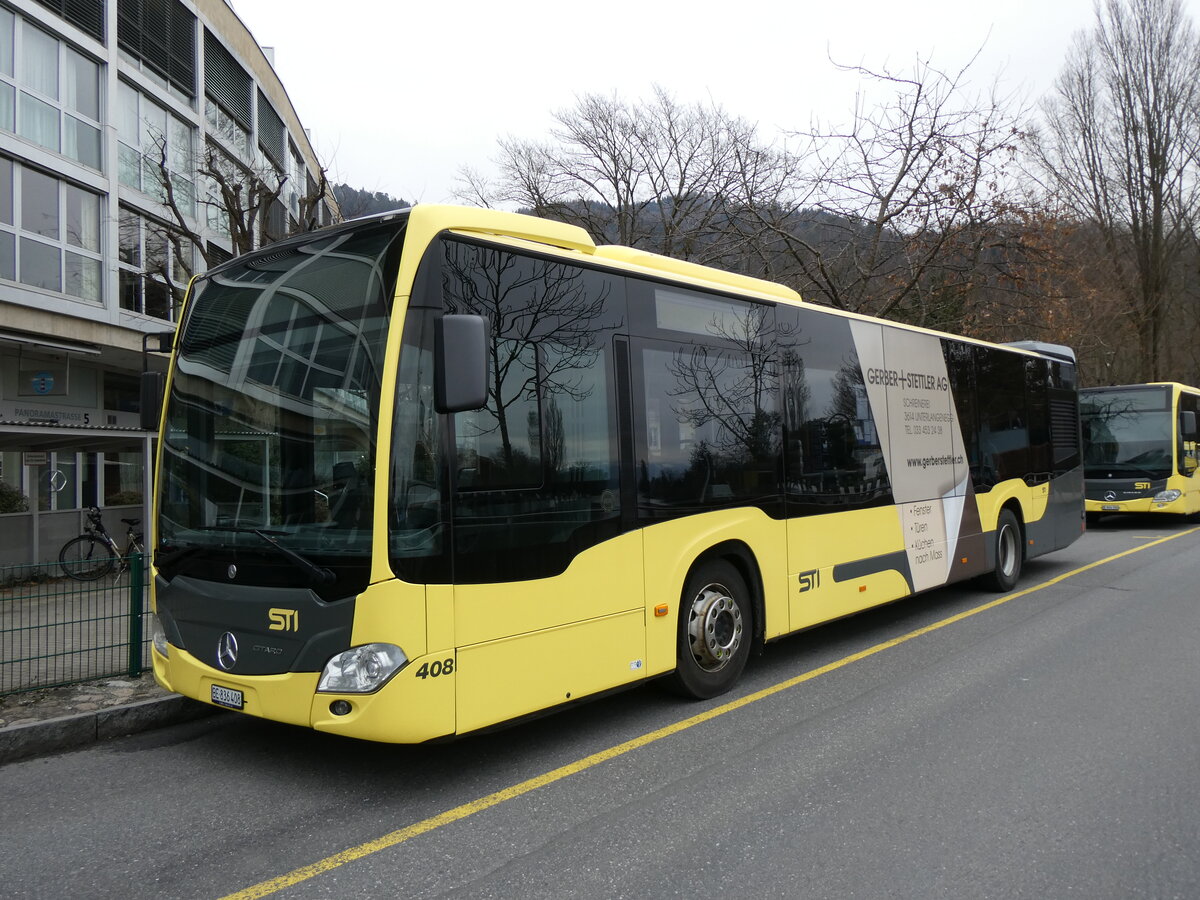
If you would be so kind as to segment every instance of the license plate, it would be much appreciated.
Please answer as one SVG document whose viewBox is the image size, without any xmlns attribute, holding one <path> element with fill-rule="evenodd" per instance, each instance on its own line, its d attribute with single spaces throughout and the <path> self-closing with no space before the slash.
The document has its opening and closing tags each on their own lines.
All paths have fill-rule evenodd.
<svg viewBox="0 0 1200 900">
<path fill-rule="evenodd" d="M 224 707 L 239 710 L 244 709 L 244 696 L 242 691 L 228 688 L 214 684 L 211 687 L 211 699 L 212 703 Z"/>
<path fill-rule="evenodd" d="M 1121 511 L 1121 506 L 1114 504 L 1105 504 L 1100 508 L 1104 511 Z"/>
</svg>

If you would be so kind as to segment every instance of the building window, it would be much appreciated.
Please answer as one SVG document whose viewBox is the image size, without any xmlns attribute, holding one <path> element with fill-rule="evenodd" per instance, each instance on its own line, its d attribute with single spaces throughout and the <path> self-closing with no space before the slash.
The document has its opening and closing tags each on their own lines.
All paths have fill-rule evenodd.
<svg viewBox="0 0 1200 900">
<path fill-rule="evenodd" d="M 101 169 L 100 67 L 97 62 L 7 10 L 0 8 L 0 127 L 43 147 L 97 170 Z"/>
<path fill-rule="evenodd" d="M 147 77 L 187 104 L 195 107 L 196 17 L 177 0 L 118 0 L 118 46 L 123 57 Z"/>
<path fill-rule="evenodd" d="M 192 271 L 192 249 L 189 239 L 180 232 L 122 206 L 119 215 L 119 231 L 120 239 L 118 261 L 120 304 L 121 308 L 168 321 L 175 321 L 176 314 L 173 297 L 181 294 Z M 175 242 L 180 246 L 177 252 Z"/>
<path fill-rule="evenodd" d="M 190 217 L 195 217 L 195 162 L 193 154 L 194 130 L 191 125 L 150 100 L 125 82 L 121 82 L 118 90 L 119 176 L 121 183 L 147 194 L 160 202 L 166 202 L 166 194 L 160 168 L 165 163 L 176 204 L 181 212 Z"/>
<path fill-rule="evenodd" d="M 104 25 L 105 3 L 94 0 L 37 0 L 42 6 L 54 12 L 100 42 L 104 43 Z"/>
<path fill-rule="evenodd" d="M 288 180 L 285 189 L 289 213 L 294 221 L 298 222 L 301 212 L 301 202 L 308 182 L 304 162 L 295 146 L 289 143 L 289 151 L 290 168 L 288 172 Z"/>
<path fill-rule="evenodd" d="M 22 166 L 0 156 L 0 278 L 97 302 L 101 301 L 102 271 L 100 232 L 101 196 L 35 169 Z"/>
<path fill-rule="evenodd" d="M 103 376 L 103 408 L 107 411 L 115 411 L 133 413 L 138 413 L 140 409 L 140 393 L 139 379 L 134 376 L 108 371 Z"/>
<path fill-rule="evenodd" d="M 216 38 L 205 30 L 205 72 L 206 118 L 211 136 L 215 137 L 242 160 L 251 161 L 252 95 L 253 84 L 251 77 Z"/>
</svg>

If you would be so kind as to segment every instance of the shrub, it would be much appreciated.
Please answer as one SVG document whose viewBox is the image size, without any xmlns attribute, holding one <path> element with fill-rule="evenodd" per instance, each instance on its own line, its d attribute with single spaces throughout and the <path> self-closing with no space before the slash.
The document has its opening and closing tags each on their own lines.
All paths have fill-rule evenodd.
<svg viewBox="0 0 1200 900">
<path fill-rule="evenodd" d="M 28 498 L 16 488 L 4 481 L 0 481 L 0 513 L 9 513 L 26 512 L 29 508 Z"/>
</svg>

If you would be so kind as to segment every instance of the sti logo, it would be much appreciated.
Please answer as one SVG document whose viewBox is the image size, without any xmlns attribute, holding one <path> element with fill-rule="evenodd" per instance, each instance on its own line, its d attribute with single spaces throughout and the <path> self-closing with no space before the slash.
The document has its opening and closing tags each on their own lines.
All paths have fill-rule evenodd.
<svg viewBox="0 0 1200 900">
<path fill-rule="evenodd" d="M 1150 482 L 1136 482 L 1134 486 L 1138 490 L 1149 490 L 1152 486 Z"/>
<path fill-rule="evenodd" d="M 803 593 L 820 587 L 820 571 L 815 569 L 799 573 L 799 592 Z"/>
<path fill-rule="evenodd" d="M 278 608 L 271 608 L 268 612 L 270 621 L 269 630 L 276 631 L 298 631 L 298 610 Z"/>
</svg>

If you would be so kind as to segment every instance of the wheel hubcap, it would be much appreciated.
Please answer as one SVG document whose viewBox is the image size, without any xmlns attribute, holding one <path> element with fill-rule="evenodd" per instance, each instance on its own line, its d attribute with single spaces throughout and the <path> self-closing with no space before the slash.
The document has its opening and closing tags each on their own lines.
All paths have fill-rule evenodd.
<svg viewBox="0 0 1200 900">
<path fill-rule="evenodd" d="M 742 612 L 723 585 L 713 583 L 706 586 L 698 592 L 692 603 L 688 625 L 691 651 L 697 664 L 706 671 L 717 671 L 727 665 L 740 647 L 743 635 Z"/>
<path fill-rule="evenodd" d="M 1015 568 L 1017 550 L 1014 529 L 1010 526 L 1005 526 L 1000 533 L 999 543 L 1000 569 L 1007 576 L 1012 575 Z"/>
</svg>

